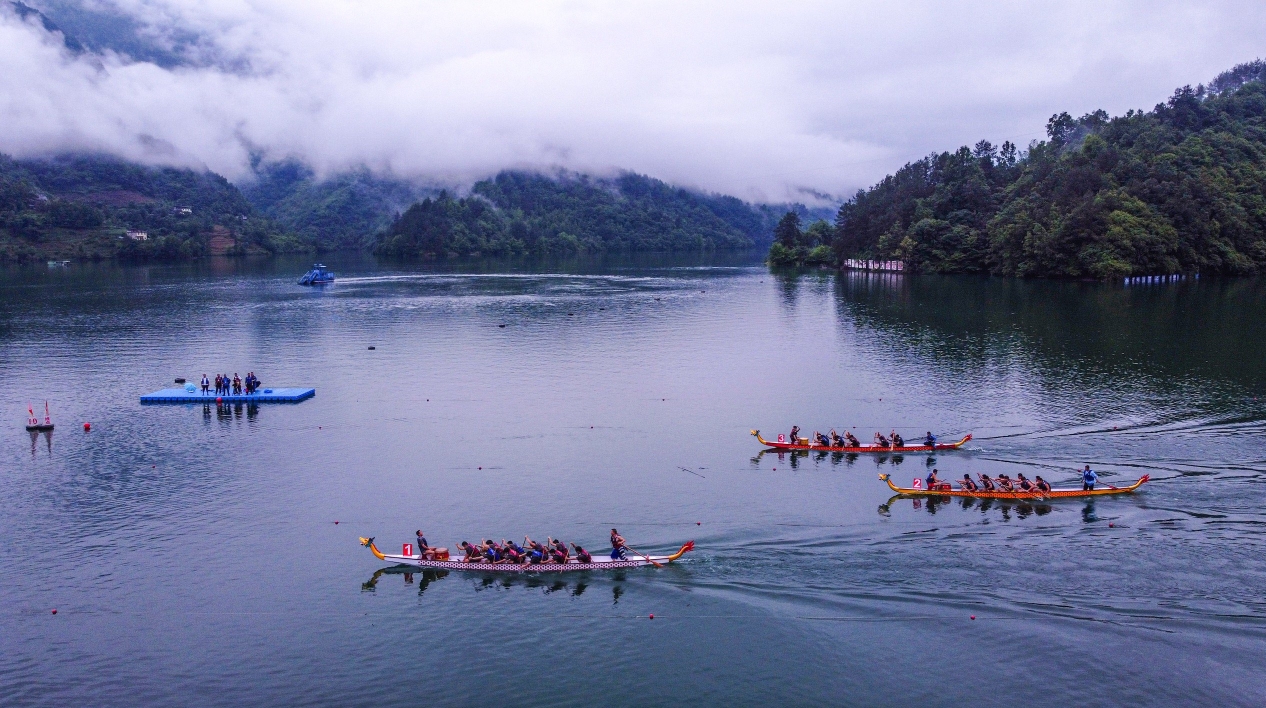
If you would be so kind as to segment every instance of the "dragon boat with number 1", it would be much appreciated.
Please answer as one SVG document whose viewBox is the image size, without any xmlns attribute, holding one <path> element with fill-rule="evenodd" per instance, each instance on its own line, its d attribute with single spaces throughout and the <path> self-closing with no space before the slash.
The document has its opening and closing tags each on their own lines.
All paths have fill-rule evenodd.
<svg viewBox="0 0 1266 708">
<path fill-rule="evenodd" d="M 848 453 L 898 453 L 927 452 L 958 449 L 973 438 L 969 433 L 957 442 L 931 445 L 920 444 L 916 445 L 888 446 L 872 445 L 848 446 L 841 447 L 823 445 L 812 443 L 804 438 L 799 438 L 797 442 L 786 442 L 781 434 L 778 441 L 766 440 L 760 436 L 759 430 L 751 430 L 750 434 L 756 437 L 760 443 L 771 449 L 782 451 L 802 451 Z"/>
<path fill-rule="evenodd" d="M 1133 492 L 1150 479 L 1150 475 L 1144 475 L 1136 482 L 1126 487 L 1114 487 L 1110 485 L 1092 490 L 1077 488 L 1052 489 L 1048 491 L 1014 491 L 1010 492 L 999 490 L 988 491 L 982 490 L 953 489 L 948 482 L 943 482 L 931 490 L 920 486 L 909 488 L 900 488 L 891 481 L 890 475 L 881 473 L 878 478 L 886 483 L 892 491 L 904 496 L 941 497 L 964 497 L 988 499 L 1013 499 L 1042 501 L 1048 499 L 1089 497 L 1124 494 Z M 916 479 L 914 484 L 921 485 L 922 480 Z"/>
<path fill-rule="evenodd" d="M 410 554 L 386 554 L 377 549 L 373 538 L 360 537 L 360 543 L 368 548 L 377 559 L 425 569 L 467 571 L 523 573 L 563 572 L 624 569 L 666 564 L 678 560 L 686 553 L 694 549 L 694 541 L 689 541 L 682 545 L 678 551 L 670 555 L 641 555 L 628 549 L 626 559 L 593 556 L 588 564 L 573 558 L 566 563 L 542 563 L 525 565 L 506 563 L 470 562 L 450 558 L 447 549 L 436 549 L 440 556 L 432 561 L 412 552 L 411 544 L 405 544 Z"/>
</svg>

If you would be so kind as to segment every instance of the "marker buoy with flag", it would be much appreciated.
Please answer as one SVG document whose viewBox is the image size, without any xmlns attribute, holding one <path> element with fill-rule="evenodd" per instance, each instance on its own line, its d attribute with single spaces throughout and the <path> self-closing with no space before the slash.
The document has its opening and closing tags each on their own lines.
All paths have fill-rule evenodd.
<svg viewBox="0 0 1266 708">
<path fill-rule="evenodd" d="M 34 412 L 32 406 L 28 403 L 28 421 L 26 427 L 27 431 L 50 431 L 54 429 L 49 412 L 49 406 L 46 400 L 45 409 L 45 416 L 42 423 Z"/>
</svg>

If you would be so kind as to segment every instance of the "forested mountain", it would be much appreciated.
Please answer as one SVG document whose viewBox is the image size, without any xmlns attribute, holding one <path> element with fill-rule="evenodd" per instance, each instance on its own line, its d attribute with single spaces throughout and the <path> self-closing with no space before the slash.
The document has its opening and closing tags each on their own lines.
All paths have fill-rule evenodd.
<svg viewBox="0 0 1266 708">
<path fill-rule="evenodd" d="M 610 179 L 573 174 L 545 175 L 523 172 L 502 172 L 492 179 L 476 183 L 467 197 L 456 198 L 446 192 L 413 205 L 380 234 L 374 251 L 387 256 L 435 258 L 454 255 L 626 251 L 660 251 L 745 248 L 769 240 L 774 218 L 786 208 L 762 209 L 732 197 L 700 194 L 641 175 L 626 173 Z"/>
<path fill-rule="evenodd" d="M 372 247 L 375 235 L 388 226 L 399 213 L 421 197 L 438 195 L 439 190 L 421 187 L 410 181 L 376 175 L 363 168 L 338 174 L 325 179 L 317 179 L 310 167 L 292 160 L 255 166 L 255 180 L 242 186 L 243 193 L 263 214 L 274 219 L 287 229 L 301 235 L 322 250 L 358 249 Z"/>
<path fill-rule="evenodd" d="M 1266 64 L 1258 60 L 1223 73 L 1207 86 L 1185 87 L 1150 112 L 1130 111 L 1113 119 L 1100 110 L 1075 119 L 1065 112 L 1052 117 L 1047 126 L 1048 140 L 1032 143 L 1023 155 L 1009 142 L 998 148 L 986 141 L 912 162 L 844 204 L 838 212 L 832 244 L 836 259 L 856 257 L 905 260 L 911 268 L 928 272 L 987 272 L 1001 275 L 1112 278 L 1126 275 L 1194 272 L 1234 274 L 1260 272 L 1266 262 Z"/>
<path fill-rule="evenodd" d="M 73 155 L 44 160 L 16 160 L 0 154 L 0 261 L 17 261 L 48 257 L 69 258 L 192 258 L 212 252 L 235 253 L 305 250 L 311 246 L 284 232 L 275 222 L 259 216 L 237 188 L 219 175 L 185 169 L 148 167 L 104 156 Z M 127 231 L 145 232 L 145 241 L 127 237 Z"/>
</svg>

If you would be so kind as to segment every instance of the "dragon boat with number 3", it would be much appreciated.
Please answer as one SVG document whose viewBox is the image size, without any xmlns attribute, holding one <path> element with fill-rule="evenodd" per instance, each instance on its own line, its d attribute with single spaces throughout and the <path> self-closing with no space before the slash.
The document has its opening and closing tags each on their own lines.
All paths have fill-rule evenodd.
<svg viewBox="0 0 1266 708">
<path fill-rule="evenodd" d="M 643 555 L 627 549 L 627 559 L 613 559 L 607 556 L 590 558 L 592 562 L 584 563 L 574 558 L 565 563 L 544 563 L 523 565 L 506 563 L 470 562 L 450 558 L 447 549 L 437 549 L 442 557 L 435 559 L 427 559 L 417 554 L 383 554 L 376 546 L 373 538 L 360 537 L 361 545 L 368 547 L 375 557 L 382 561 L 389 561 L 424 569 L 486 572 L 529 573 L 563 572 L 624 569 L 654 565 L 658 567 L 679 559 L 686 553 L 694 549 L 694 541 L 689 541 L 682 545 L 678 551 L 670 555 Z M 404 550 L 412 551 L 412 544 L 406 544 Z"/>
<path fill-rule="evenodd" d="M 990 491 L 980 490 L 952 489 L 948 482 L 943 482 L 933 489 L 922 488 L 922 480 L 916 479 L 912 488 L 900 488 L 891 481 L 890 475 L 881 473 L 878 478 L 887 483 L 891 490 L 904 496 L 945 497 L 962 497 L 996 499 L 1044 500 L 1062 498 L 1075 498 L 1124 494 L 1133 492 L 1150 479 L 1150 475 L 1144 475 L 1136 483 L 1123 487 L 1108 486 L 1091 490 L 1079 488 L 1052 489 L 1046 492 L 1038 491 L 1017 491 L 1009 492 L 998 490 Z"/>
<path fill-rule="evenodd" d="M 973 438 L 969 433 L 957 442 L 931 445 L 912 445 L 894 446 L 866 445 L 839 447 L 814 444 L 803 438 L 798 438 L 797 442 L 788 442 L 784 440 L 784 436 L 780 435 L 777 441 L 766 440 L 760 436 L 759 430 L 751 430 L 750 434 L 756 437 L 760 443 L 771 449 L 785 451 L 789 450 L 796 451 L 830 452 L 839 453 L 900 453 L 927 452 L 958 449 Z"/>
</svg>

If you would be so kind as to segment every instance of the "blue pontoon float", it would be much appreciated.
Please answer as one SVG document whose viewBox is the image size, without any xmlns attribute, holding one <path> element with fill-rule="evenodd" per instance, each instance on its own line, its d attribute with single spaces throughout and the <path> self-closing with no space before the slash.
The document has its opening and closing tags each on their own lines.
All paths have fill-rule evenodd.
<svg viewBox="0 0 1266 708">
<path fill-rule="evenodd" d="M 183 388 L 172 388 L 160 390 L 140 397 L 141 404 L 162 403 L 259 403 L 263 402 L 274 403 L 296 403 L 315 396 L 315 388 L 262 388 L 252 394 L 215 394 L 214 392 L 203 394 L 200 389 L 194 388 L 190 391 L 191 384 Z"/>
</svg>

